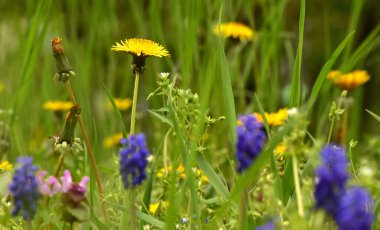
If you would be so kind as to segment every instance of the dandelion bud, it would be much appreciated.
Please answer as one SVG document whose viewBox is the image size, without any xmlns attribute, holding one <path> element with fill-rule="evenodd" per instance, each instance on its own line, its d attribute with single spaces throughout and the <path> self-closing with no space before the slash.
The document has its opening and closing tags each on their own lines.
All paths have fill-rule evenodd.
<svg viewBox="0 0 380 230">
<path fill-rule="evenodd" d="M 51 40 L 51 45 L 53 53 L 53 55 L 56 61 L 57 72 L 55 75 L 55 79 L 60 81 L 65 82 L 71 77 L 75 75 L 75 72 L 73 71 L 69 61 L 67 57 L 64 52 L 64 50 L 62 44 L 62 39 L 58 37 L 56 37 Z"/>
</svg>

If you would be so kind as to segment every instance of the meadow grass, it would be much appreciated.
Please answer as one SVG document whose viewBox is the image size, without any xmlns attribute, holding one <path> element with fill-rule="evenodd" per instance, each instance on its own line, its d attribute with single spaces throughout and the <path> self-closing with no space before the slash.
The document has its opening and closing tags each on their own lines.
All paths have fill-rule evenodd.
<svg viewBox="0 0 380 230">
<path fill-rule="evenodd" d="M 373 229 L 379 228 L 379 147 L 380 107 L 378 103 L 380 27 L 376 21 L 368 25 L 367 15 L 375 15 L 371 2 L 360 0 L 329 2 L 287 1 L 246 1 L 242 0 L 208 1 L 116 1 L 65 1 L 54 3 L 48 0 L 35 2 L 2 3 L 0 7 L 0 61 L 1 77 L 0 98 L 1 145 L 9 143 L 11 148 L 0 148 L 0 162 L 7 160 L 15 166 L 12 171 L 0 171 L 0 180 L 4 185 L 0 192 L 0 226 L 5 229 L 26 227 L 22 217 L 12 217 L 11 212 L 13 204 L 7 189 L 17 166 L 16 157 L 31 156 L 38 168 L 52 174 L 60 156 L 55 153 L 53 136 L 60 136 L 65 124 L 65 111 L 60 115 L 42 108 L 45 101 L 53 100 L 70 100 L 65 85 L 53 79 L 56 69 L 49 41 L 56 36 L 62 37 L 65 52 L 76 74 L 70 81 L 72 89 L 81 108 L 81 114 L 98 167 L 105 194 L 103 199 L 99 195 L 94 169 L 87 154 L 88 147 L 78 127 L 74 137 L 80 137 L 84 150 L 66 157 L 62 169 L 70 169 L 74 181 L 78 182 L 85 175 L 90 177 L 83 211 L 70 210 L 80 221 L 73 224 L 61 220 L 58 197 L 41 199 L 31 229 L 130 229 L 131 223 L 130 216 L 135 216 L 138 229 L 253 229 L 269 221 L 275 221 L 277 229 L 336 229 L 332 216 L 315 207 L 315 169 L 320 163 L 319 152 L 328 141 L 331 132 L 331 142 L 341 144 L 348 152 L 350 179 L 348 185 L 361 185 L 372 194 L 374 215 Z M 147 58 L 145 71 L 140 77 L 137 105 L 135 133 L 145 133 L 151 156 L 147 169 L 147 180 L 132 190 L 123 188 L 119 170 L 119 143 L 110 148 L 103 145 L 103 139 L 120 132 L 126 139 L 131 123 L 131 108 L 125 111 L 118 108 L 115 98 L 133 98 L 135 77 L 131 72 L 132 57 L 122 52 L 111 52 L 111 46 L 123 39 L 135 37 L 151 39 L 163 45 L 172 56 L 165 58 Z M 267 140 L 264 148 L 244 173 L 236 172 L 237 121 L 240 114 L 261 113 Z M 339 70 L 344 73 L 358 69 L 366 69 L 371 77 L 369 83 L 349 91 L 346 97 L 341 96 L 342 91 L 327 78 L 331 70 Z M 242 22 L 254 30 L 254 40 L 243 40 L 220 37 L 214 33 L 214 27 L 230 21 Z M 264 113 L 275 112 L 284 107 L 298 111 L 280 127 L 273 127 Z M 281 173 L 278 158 L 273 153 L 280 143 L 288 144 Z M 101 204 L 107 205 L 108 218 L 102 215 Z M 159 203 L 157 211 L 153 212 L 149 206 Z M 162 72 L 170 73 L 168 78 L 159 78 Z M 201 180 L 201 175 L 207 176 L 207 183 Z M 315 7 L 320 7 L 322 12 L 315 13 Z M 341 107 L 333 108 L 333 102 Z"/>
</svg>

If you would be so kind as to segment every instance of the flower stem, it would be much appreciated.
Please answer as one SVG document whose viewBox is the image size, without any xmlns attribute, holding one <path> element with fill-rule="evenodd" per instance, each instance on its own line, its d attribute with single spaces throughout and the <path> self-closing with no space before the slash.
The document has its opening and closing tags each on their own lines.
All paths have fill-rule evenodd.
<svg viewBox="0 0 380 230">
<path fill-rule="evenodd" d="M 99 194 L 101 201 L 101 205 L 103 216 L 108 222 L 107 204 L 106 206 L 104 195 L 103 185 L 101 179 L 100 174 L 92 148 L 84 123 L 80 115 L 77 118 L 79 123 L 82 134 L 87 147 L 87 153 L 89 154 L 92 164 L 95 175 L 95 177 L 97 184 Z M 69 81 L 66 81 L 66 87 L 69 94 L 72 102 L 74 103 L 72 104 L 77 104 L 77 102 L 72 90 L 71 86 Z"/>
<path fill-rule="evenodd" d="M 64 161 L 64 153 L 61 153 L 58 163 L 54 172 L 54 175 L 53 176 L 57 178 L 58 178 L 60 172 Z"/>
<path fill-rule="evenodd" d="M 245 188 L 243 192 L 243 194 L 240 205 L 239 213 L 238 228 L 239 230 L 243 230 L 244 229 L 245 217 L 246 211 L 246 207 L 248 196 L 248 190 Z"/>
<path fill-rule="evenodd" d="M 26 230 L 32 230 L 32 224 L 31 220 L 27 220 L 26 223 Z"/>
<path fill-rule="evenodd" d="M 331 122 L 331 123 L 328 139 L 327 140 L 327 144 L 329 144 L 330 143 L 333 130 L 334 124 L 334 119 L 335 121 L 334 117 Z"/>
<path fill-rule="evenodd" d="M 134 93 L 133 94 L 132 108 L 130 130 L 130 134 L 134 134 L 135 133 L 135 129 L 136 111 L 137 101 L 138 91 L 139 81 L 140 73 L 136 72 L 135 75 Z"/>
<path fill-rule="evenodd" d="M 298 209 L 298 213 L 301 218 L 305 217 L 304 216 L 304 209 L 302 199 L 301 189 L 300 184 L 298 170 L 297 158 L 296 156 L 292 156 L 293 169 L 293 173 L 295 185 L 296 194 Z"/>
<path fill-rule="evenodd" d="M 347 131 L 348 121 L 348 112 L 346 107 L 346 110 L 343 115 L 341 136 L 340 142 L 343 146 L 345 144 L 346 140 Z"/>
</svg>

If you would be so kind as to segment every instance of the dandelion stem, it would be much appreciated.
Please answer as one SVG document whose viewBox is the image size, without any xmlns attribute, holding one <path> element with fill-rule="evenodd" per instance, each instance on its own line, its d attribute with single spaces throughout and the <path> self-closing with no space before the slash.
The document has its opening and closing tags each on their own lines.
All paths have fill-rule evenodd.
<svg viewBox="0 0 380 230">
<path fill-rule="evenodd" d="M 77 118 L 79 123 L 82 134 L 87 147 L 87 153 L 89 154 L 92 164 L 95 175 L 95 177 L 97 184 L 99 194 L 101 201 L 101 205 L 103 216 L 107 221 L 108 219 L 107 206 L 105 202 L 104 201 L 104 193 L 103 186 L 100 175 L 92 148 L 84 123 L 80 115 Z M 72 102 L 74 103 L 72 104 L 77 104 L 77 102 L 72 90 L 71 86 L 69 81 L 66 81 L 66 87 L 69 94 Z"/>
<path fill-rule="evenodd" d="M 130 134 L 134 134 L 135 133 L 135 129 L 136 111 L 137 101 L 138 91 L 139 81 L 140 73 L 136 72 L 135 75 L 135 80 L 134 89 L 132 105 L 131 118 Z"/>
<path fill-rule="evenodd" d="M 58 163 L 54 172 L 54 175 L 53 176 L 57 178 L 58 177 L 62 167 L 64 160 L 64 153 L 61 153 Z"/>
<path fill-rule="evenodd" d="M 243 193 L 240 205 L 239 213 L 238 228 L 239 230 L 243 230 L 244 229 L 244 225 L 246 212 L 246 207 L 248 196 L 248 190 L 245 188 L 243 192 Z"/>
<path fill-rule="evenodd" d="M 296 156 L 292 156 L 293 169 L 293 173 L 295 185 L 296 194 L 298 209 L 298 213 L 301 218 L 305 217 L 304 216 L 304 209 L 302 200 L 302 196 L 301 191 L 299 178 L 298 169 L 297 158 Z"/>
</svg>

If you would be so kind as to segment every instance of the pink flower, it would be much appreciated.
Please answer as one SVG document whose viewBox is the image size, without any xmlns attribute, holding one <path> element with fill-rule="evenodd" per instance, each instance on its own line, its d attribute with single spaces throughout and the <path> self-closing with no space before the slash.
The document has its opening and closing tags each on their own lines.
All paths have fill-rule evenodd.
<svg viewBox="0 0 380 230">
<path fill-rule="evenodd" d="M 41 194 L 46 195 L 50 197 L 52 197 L 55 193 L 60 192 L 61 188 L 61 186 L 56 177 L 50 176 L 46 179 L 44 181 L 43 177 L 45 177 L 47 173 L 46 171 L 40 171 L 37 175 L 37 177 L 36 178 L 39 185 L 39 190 Z"/>
<path fill-rule="evenodd" d="M 89 180 L 89 177 L 85 175 L 79 183 L 73 183 L 71 174 L 69 170 L 64 170 L 63 175 L 61 178 L 62 183 L 62 187 L 61 191 L 64 193 L 66 193 L 71 189 L 72 189 L 74 186 L 76 190 L 80 190 L 81 193 L 85 193 L 86 191 L 86 185 Z"/>
</svg>

